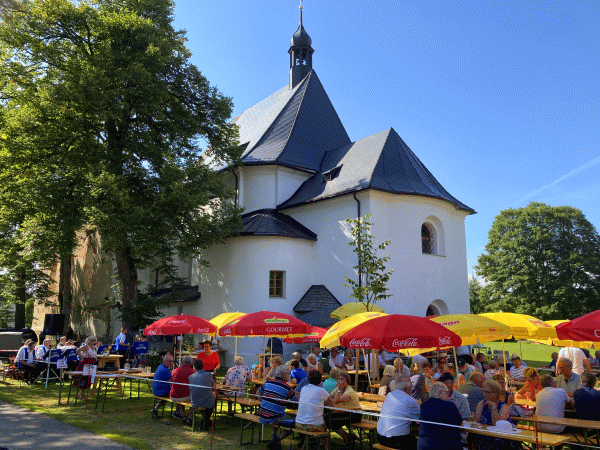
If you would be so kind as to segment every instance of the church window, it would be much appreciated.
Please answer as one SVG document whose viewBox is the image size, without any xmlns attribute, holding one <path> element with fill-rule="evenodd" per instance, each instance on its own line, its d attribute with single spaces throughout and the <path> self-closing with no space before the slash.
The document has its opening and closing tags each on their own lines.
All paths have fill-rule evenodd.
<svg viewBox="0 0 600 450">
<path fill-rule="evenodd" d="M 277 297 L 281 298 L 284 297 L 284 291 L 285 271 L 270 271 L 269 286 L 269 297 Z"/>
<path fill-rule="evenodd" d="M 427 225 L 423 224 L 421 228 L 422 251 L 423 254 L 433 254 L 433 240 L 431 231 Z"/>
</svg>

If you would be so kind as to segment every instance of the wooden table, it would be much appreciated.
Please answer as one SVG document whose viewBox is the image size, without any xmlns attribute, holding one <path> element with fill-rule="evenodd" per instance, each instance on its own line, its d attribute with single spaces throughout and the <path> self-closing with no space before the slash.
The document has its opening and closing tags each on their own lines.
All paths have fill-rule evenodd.
<svg viewBox="0 0 600 450">
<path fill-rule="evenodd" d="M 99 355 L 97 356 L 98 362 L 98 370 L 102 369 L 102 368 L 106 367 L 107 364 L 111 362 L 116 366 L 118 366 L 118 363 L 119 359 L 123 357 L 123 355 L 119 355 L 113 354 L 114 355 L 109 355 L 107 356 L 103 355 Z"/>
<path fill-rule="evenodd" d="M 528 399 L 518 398 L 520 399 L 515 399 L 515 402 L 517 405 L 530 407 L 531 408 L 535 408 L 536 406 L 536 402 L 532 400 Z"/>
<path fill-rule="evenodd" d="M 472 422 L 466 422 L 464 430 L 471 433 L 495 437 L 523 442 L 532 444 L 555 447 L 567 443 L 571 440 L 569 436 L 549 433 L 545 433 L 529 430 L 521 430 L 517 433 L 501 433 L 494 431 L 488 430 L 488 426 Z"/>
<path fill-rule="evenodd" d="M 364 411 L 371 412 L 375 412 L 380 413 L 381 409 L 376 402 L 366 401 L 359 401 L 362 410 Z"/>
<path fill-rule="evenodd" d="M 588 443 L 588 430 L 593 430 L 600 431 L 600 421 L 586 420 L 570 418 L 561 418 L 549 416 L 534 415 L 529 417 L 510 417 L 514 421 L 529 422 L 535 424 L 546 424 L 577 428 L 582 430 L 584 437 L 584 441 L 587 446 Z"/>
<path fill-rule="evenodd" d="M 102 373 L 96 374 L 94 381 L 94 385 L 92 393 L 92 398 L 97 388 L 96 404 L 95 408 L 97 411 L 99 399 L 102 393 L 103 387 L 104 384 L 104 396 L 103 400 L 102 413 L 104 412 L 104 407 L 105 405 L 107 392 L 110 390 L 115 390 L 119 392 L 122 398 L 123 396 L 123 392 L 121 379 L 126 376 L 117 372 L 111 373 L 104 372 Z M 110 389 L 110 380 L 114 380 L 114 388 Z"/>
<path fill-rule="evenodd" d="M 267 380 L 259 379 L 251 379 L 251 382 L 257 385 L 264 385 Z M 286 383 L 292 387 L 296 387 L 297 385 L 296 380 Z"/>
</svg>

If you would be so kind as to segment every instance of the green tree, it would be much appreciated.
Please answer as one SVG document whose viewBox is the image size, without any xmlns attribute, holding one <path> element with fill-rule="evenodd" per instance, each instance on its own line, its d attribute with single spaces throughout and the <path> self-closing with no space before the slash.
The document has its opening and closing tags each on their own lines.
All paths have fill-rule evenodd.
<svg viewBox="0 0 600 450">
<path fill-rule="evenodd" d="M 480 296 L 481 286 L 479 280 L 474 276 L 468 280 L 469 289 L 470 311 L 473 314 L 478 314 L 486 312 L 485 306 L 481 301 Z"/>
<path fill-rule="evenodd" d="M 5 85 L 11 93 L 3 100 L 9 141 L 25 134 L 35 143 L 29 148 L 34 162 L 27 170 L 45 169 L 44 185 L 71 182 L 73 198 L 53 190 L 52 200 L 72 209 L 76 219 L 101 236 L 103 249 L 114 255 L 125 310 L 138 303 L 138 269 L 165 264 L 175 253 L 184 259 L 232 234 L 239 227 L 239 209 L 229 201 L 233 194 L 223 183 L 220 173 L 212 169 L 206 161 L 215 165 L 236 163 L 240 155 L 236 127 L 227 123 L 232 111 L 232 101 L 218 92 L 189 60 L 184 33 L 172 28 L 173 6 L 171 0 L 32 0 L 21 2 L 4 15 L 0 28 L 0 42 L 4 51 L 2 61 Z M 58 226 L 70 216 L 68 212 L 53 215 L 49 223 L 64 237 L 68 227 Z M 35 127 L 25 120 L 19 122 L 12 119 L 20 111 L 30 111 Z M 61 162 L 62 173 L 55 167 L 48 167 L 48 152 Z M 24 176 L 33 179 L 34 175 L 28 171 Z M 125 327 L 131 325 L 124 316 Z"/>
<path fill-rule="evenodd" d="M 596 230 L 580 210 L 568 206 L 554 207 L 541 203 L 531 203 L 525 208 L 503 210 L 496 218 L 488 235 L 488 241 L 484 253 L 478 258 L 477 274 L 485 279 L 486 284 L 481 288 L 480 299 L 488 310 L 524 313 L 543 319 L 569 319 L 600 308 L 600 239 Z"/>
<path fill-rule="evenodd" d="M 373 241 L 374 237 L 371 234 L 371 227 L 373 223 L 369 222 L 370 214 L 356 219 L 346 219 L 346 222 L 352 226 L 351 235 L 353 239 L 349 244 L 354 247 L 353 251 L 358 255 L 358 265 L 353 267 L 358 271 L 358 282 L 347 277 L 344 278 L 346 282 L 342 285 L 352 288 L 352 292 L 351 297 L 364 304 L 368 311 L 377 301 L 393 296 L 388 293 L 387 283 L 393 270 L 386 271 L 386 264 L 390 257 L 390 255 L 379 257 L 377 251 L 383 251 L 392 240 L 385 241 L 375 247 Z"/>
</svg>

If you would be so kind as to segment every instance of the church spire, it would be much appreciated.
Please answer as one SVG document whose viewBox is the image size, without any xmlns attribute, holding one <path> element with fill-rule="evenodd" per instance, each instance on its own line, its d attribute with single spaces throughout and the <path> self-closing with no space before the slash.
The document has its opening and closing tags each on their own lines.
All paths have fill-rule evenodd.
<svg viewBox="0 0 600 450">
<path fill-rule="evenodd" d="M 288 51 L 290 55 L 290 65 L 289 86 L 291 89 L 298 85 L 312 69 L 312 54 L 314 51 L 311 46 L 312 42 L 310 37 L 303 27 L 302 18 L 303 7 L 302 6 L 302 0 L 300 0 L 300 22 L 297 30 L 294 34 L 291 40 L 291 45 Z"/>
</svg>

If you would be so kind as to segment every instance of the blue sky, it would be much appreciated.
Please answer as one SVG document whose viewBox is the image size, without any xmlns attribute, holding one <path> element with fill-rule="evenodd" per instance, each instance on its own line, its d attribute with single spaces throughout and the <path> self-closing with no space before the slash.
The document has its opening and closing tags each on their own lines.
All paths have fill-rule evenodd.
<svg viewBox="0 0 600 450">
<path fill-rule="evenodd" d="M 457 198 L 479 212 L 466 218 L 467 255 L 470 274 L 484 248 L 493 219 L 502 209 L 525 206 L 531 201 L 578 207 L 595 226 L 600 229 L 600 25 L 600 5 L 597 1 L 495 2 L 320 0 L 304 0 L 304 25 L 314 44 L 313 66 L 353 141 L 393 127 L 444 187 Z M 298 0 L 176 0 L 175 28 L 186 30 L 193 63 L 226 95 L 234 98 L 235 116 L 288 83 L 289 42 L 298 25 Z"/>
</svg>

